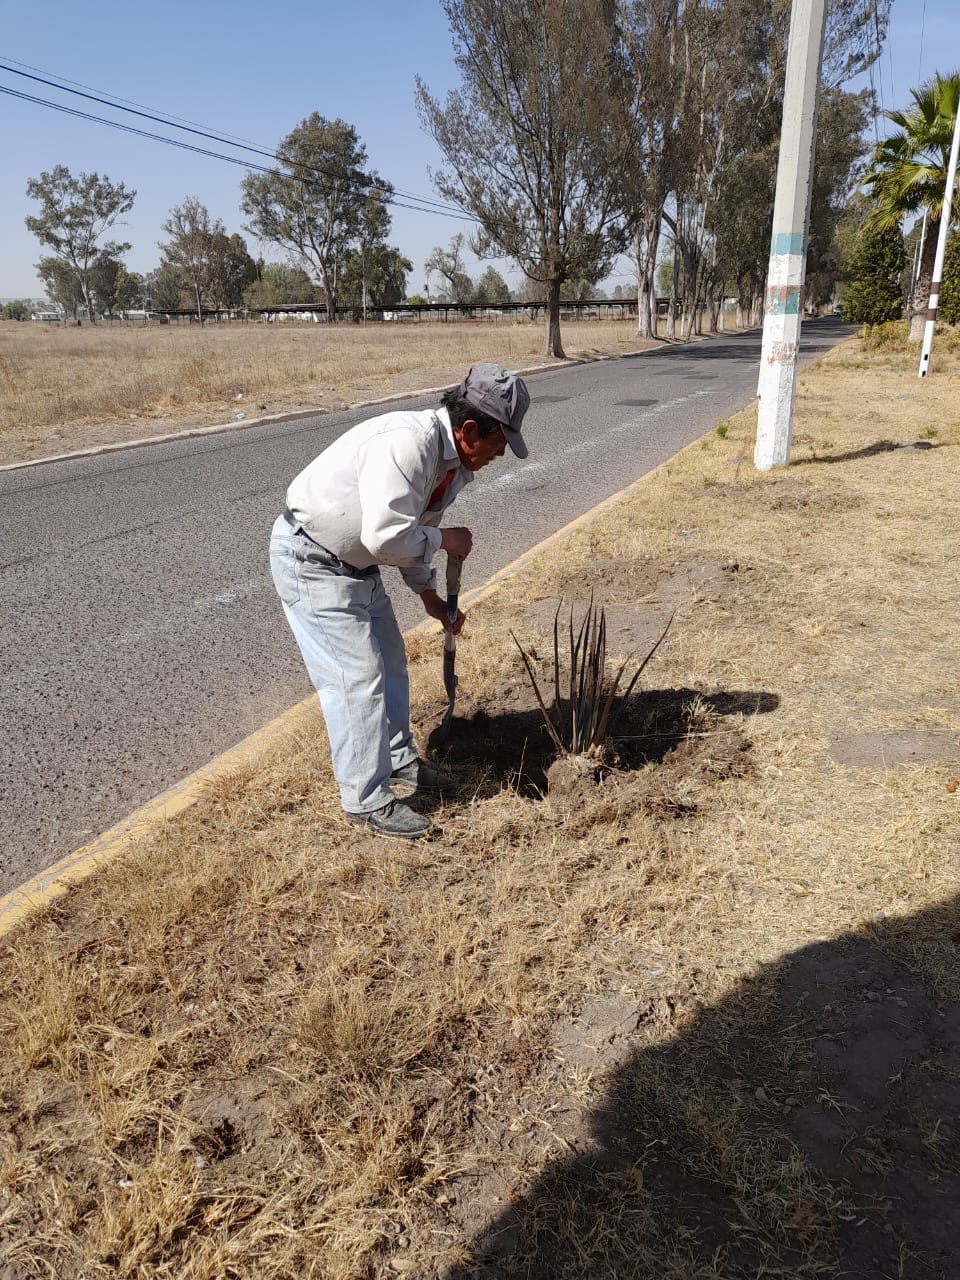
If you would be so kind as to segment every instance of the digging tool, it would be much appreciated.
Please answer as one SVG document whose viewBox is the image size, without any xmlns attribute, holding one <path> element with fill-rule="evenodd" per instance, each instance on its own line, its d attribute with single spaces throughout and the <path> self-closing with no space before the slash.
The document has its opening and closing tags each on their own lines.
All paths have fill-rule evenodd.
<svg viewBox="0 0 960 1280">
<path fill-rule="evenodd" d="M 456 647 L 456 636 L 450 631 L 445 631 L 443 653 L 443 678 L 444 688 L 448 698 L 448 705 L 438 730 L 438 740 L 443 743 L 449 735 L 453 713 L 458 680 L 455 671 Z M 462 566 L 462 559 L 447 553 L 446 584 L 447 590 L 446 609 L 448 621 L 454 623 L 457 618 Z"/>
</svg>

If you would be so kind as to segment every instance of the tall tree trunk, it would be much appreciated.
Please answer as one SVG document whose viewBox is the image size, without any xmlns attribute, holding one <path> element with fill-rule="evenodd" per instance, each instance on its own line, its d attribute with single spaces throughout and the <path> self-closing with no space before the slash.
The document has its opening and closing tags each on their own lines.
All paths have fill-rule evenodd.
<svg viewBox="0 0 960 1280">
<path fill-rule="evenodd" d="M 666 336 L 672 340 L 676 338 L 676 324 L 678 289 L 680 266 L 680 259 L 676 239 L 674 236 L 673 267 L 667 313 Z"/>
<path fill-rule="evenodd" d="M 684 254 L 684 277 L 682 299 L 682 314 L 681 337 L 688 340 L 694 335 L 697 309 L 697 301 L 695 279 L 691 279 L 691 274 Z"/>
<path fill-rule="evenodd" d="M 87 275 L 83 274 L 80 279 L 82 296 L 87 314 L 88 323 L 92 325 L 96 323 L 93 300 L 89 287 Z"/>
<path fill-rule="evenodd" d="M 657 312 L 655 294 L 656 252 L 659 240 L 659 217 L 648 224 L 646 218 L 643 230 L 638 230 L 636 240 L 636 254 L 638 266 L 638 336 L 648 338 L 657 336 Z M 646 251 L 641 260 L 641 245 L 645 241 Z"/>
<path fill-rule="evenodd" d="M 544 355 L 560 359 L 566 359 L 562 345 L 560 330 L 560 281 L 552 278 L 548 283 L 545 313 L 546 317 Z"/>
<path fill-rule="evenodd" d="M 204 322 L 203 318 L 201 293 L 199 281 L 195 278 L 194 284 L 198 323 L 202 326 Z"/>
<path fill-rule="evenodd" d="M 921 257 L 917 279 L 910 302 L 910 325 L 909 342 L 920 343 L 923 339 L 926 313 L 929 303 L 939 230 L 940 220 L 929 217 L 927 224 L 926 236 Z"/>
</svg>

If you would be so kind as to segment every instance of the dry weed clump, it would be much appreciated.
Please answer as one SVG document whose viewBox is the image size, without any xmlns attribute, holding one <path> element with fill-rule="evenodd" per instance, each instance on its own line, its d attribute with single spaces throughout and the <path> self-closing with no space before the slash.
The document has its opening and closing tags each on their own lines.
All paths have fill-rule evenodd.
<svg viewBox="0 0 960 1280">
<path fill-rule="evenodd" d="M 25 1277 L 278 1277 L 711 1276 L 889 1274 L 918 1255 L 947 1275 L 954 1251 L 942 1206 L 960 1184 L 950 1133 L 960 952 L 957 799 L 944 785 L 959 769 L 941 747 L 960 738 L 952 643 L 942 624 L 960 606 L 960 571 L 949 555 L 960 426 L 952 415 L 960 366 L 946 354 L 918 404 L 913 369 L 842 349 L 803 376 L 792 466 L 759 476 L 747 462 L 755 424 L 747 412 L 695 445 L 471 612 L 458 654 L 460 690 L 447 754 L 461 790 L 435 812 L 434 839 L 408 848 L 380 842 L 339 819 L 318 721 L 276 752 L 212 784 L 204 801 L 3 942 L 0 951 L 0 1259 Z M 569 810 L 542 793 L 551 745 L 509 634 L 511 625 L 549 689 L 554 609 L 574 584 L 606 607 L 611 668 L 677 615 L 619 730 L 610 775 Z M 444 708 L 439 641 L 419 637 L 412 669 L 414 714 L 425 745 Z M 907 730 L 929 753 L 895 765 L 888 754 Z M 932 448 L 908 447 L 934 418 Z"/>
<path fill-rule="evenodd" d="M 24 460 L 94 445 L 141 439 L 190 426 L 227 423 L 239 413 L 247 419 L 301 409 L 325 412 L 422 387 L 453 385 L 476 360 L 493 359 L 516 367 L 539 362 L 540 328 L 529 323 L 477 323 L 352 326 L 229 324 L 65 328 L 0 321 L 0 463 Z M 643 348 L 630 322 L 607 321 L 569 325 L 566 337 L 570 357 Z"/>
</svg>

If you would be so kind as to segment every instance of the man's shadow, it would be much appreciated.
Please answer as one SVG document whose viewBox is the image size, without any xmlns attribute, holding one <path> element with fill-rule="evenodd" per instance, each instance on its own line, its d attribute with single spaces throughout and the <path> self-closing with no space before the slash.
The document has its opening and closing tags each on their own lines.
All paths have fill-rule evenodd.
<svg viewBox="0 0 960 1280">
<path fill-rule="evenodd" d="M 554 1162 L 530 1188 L 517 1187 L 503 1213 L 473 1240 L 469 1260 L 449 1273 L 449 1280 L 503 1277 L 531 1280 L 724 1277 L 960 1278 L 960 898 L 943 905 L 804 948 L 763 969 L 713 1006 L 697 1008 L 695 990 L 659 990 L 637 1010 L 626 1043 L 631 1045 L 584 1130 L 570 1140 L 577 1153 Z"/>
</svg>

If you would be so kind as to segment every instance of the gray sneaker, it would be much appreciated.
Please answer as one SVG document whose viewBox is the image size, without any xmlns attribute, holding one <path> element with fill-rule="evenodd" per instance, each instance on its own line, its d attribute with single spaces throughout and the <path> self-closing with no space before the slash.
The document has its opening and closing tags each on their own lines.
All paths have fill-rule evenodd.
<svg viewBox="0 0 960 1280">
<path fill-rule="evenodd" d="M 439 792 L 452 790 L 455 785 L 453 778 L 441 772 L 420 758 L 415 759 L 391 773 L 391 783 L 402 783 L 412 788 L 411 794 L 418 792 Z"/>
<path fill-rule="evenodd" d="M 373 833 L 400 839 L 415 840 L 427 835 L 431 825 L 428 819 L 395 799 L 381 808 L 368 813 L 346 813 L 346 817 L 356 824 L 367 826 Z"/>
</svg>

